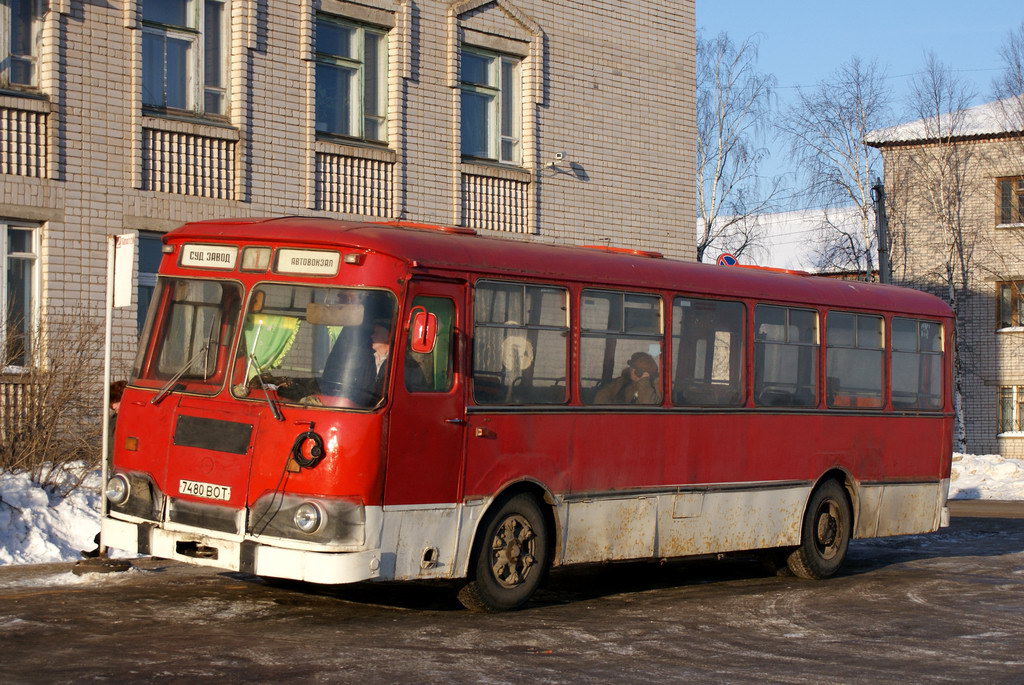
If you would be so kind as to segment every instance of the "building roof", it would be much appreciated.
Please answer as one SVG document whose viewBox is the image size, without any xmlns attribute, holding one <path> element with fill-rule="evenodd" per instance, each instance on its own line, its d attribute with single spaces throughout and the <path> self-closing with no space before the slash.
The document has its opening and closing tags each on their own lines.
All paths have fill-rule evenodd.
<svg viewBox="0 0 1024 685">
<path fill-rule="evenodd" d="M 548 245 L 477 235 L 465 229 L 430 230 L 426 227 L 417 227 L 300 217 L 191 222 L 165 235 L 165 242 L 178 243 L 190 240 L 212 240 L 340 246 L 374 251 L 403 259 L 413 268 L 469 270 L 494 276 L 545 278 L 600 284 L 681 291 L 687 293 L 740 297 L 852 308 L 879 309 L 936 316 L 950 316 L 950 308 L 936 297 L 910 289 L 884 285 L 846 281 L 736 267 L 727 267 L 609 252 L 604 249 Z"/>
<path fill-rule="evenodd" d="M 954 137 L 965 138 L 993 137 L 1013 133 L 1024 132 L 1024 107 L 1012 97 L 990 102 L 963 110 L 963 122 L 958 122 Z M 920 142 L 934 139 L 938 130 L 947 125 L 945 121 L 937 121 L 937 117 L 926 118 L 872 131 L 865 136 L 864 143 L 875 147 L 893 144 Z"/>
</svg>

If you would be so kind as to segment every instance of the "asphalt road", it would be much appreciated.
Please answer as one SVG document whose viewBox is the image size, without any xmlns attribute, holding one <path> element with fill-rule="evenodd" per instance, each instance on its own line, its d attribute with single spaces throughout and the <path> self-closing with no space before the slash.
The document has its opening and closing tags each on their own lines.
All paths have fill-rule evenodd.
<svg viewBox="0 0 1024 685">
<path fill-rule="evenodd" d="M 0 568 L 0 683 L 121 681 L 316 682 L 370 683 L 381 682 L 716 682 L 1024 682 L 1024 518 L 954 518 L 951 527 L 931 535 L 854 542 L 844 573 L 826 582 L 767 576 L 754 560 L 741 558 L 670 564 L 630 563 L 567 569 L 554 573 L 547 587 L 526 610 L 502 615 L 475 615 L 460 609 L 449 588 L 417 585 L 363 585 L 332 589 L 275 587 L 250 576 L 206 570 L 149 559 L 125 574 L 75 578 L 66 564 Z"/>
</svg>

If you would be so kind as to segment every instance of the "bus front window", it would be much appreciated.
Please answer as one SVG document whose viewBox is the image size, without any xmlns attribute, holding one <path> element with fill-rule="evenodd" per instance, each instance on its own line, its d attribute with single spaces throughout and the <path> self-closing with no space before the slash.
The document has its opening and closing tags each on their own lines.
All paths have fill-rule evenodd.
<svg viewBox="0 0 1024 685">
<path fill-rule="evenodd" d="M 265 396 L 260 384 L 265 383 L 285 403 L 346 408 L 372 408 L 383 402 L 390 363 L 396 305 L 394 297 L 387 291 L 314 287 L 301 285 L 263 284 L 253 289 L 236 355 L 231 389 L 236 397 L 263 400 Z"/>
<path fill-rule="evenodd" d="M 181 390 L 203 394 L 215 394 L 223 384 L 241 301 L 241 290 L 238 284 L 220 281 L 174 278 L 161 278 L 153 302 L 143 339 L 149 342 L 141 348 L 134 373 L 134 383 L 144 387 L 160 388 L 173 381 L 168 391 Z"/>
</svg>

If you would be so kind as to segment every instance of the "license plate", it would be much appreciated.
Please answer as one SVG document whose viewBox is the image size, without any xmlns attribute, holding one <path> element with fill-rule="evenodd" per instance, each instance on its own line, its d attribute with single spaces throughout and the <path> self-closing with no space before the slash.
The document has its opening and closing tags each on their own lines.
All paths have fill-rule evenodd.
<svg viewBox="0 0 1024 685">
<path fill-rule="evenodd" d="M 210 499 L 225 501 L 229 500 L 231 496 L 231 487 L 192 481 L 182 479 L 179 483 L 179 492 L 181 494 Z"/>
</svg>

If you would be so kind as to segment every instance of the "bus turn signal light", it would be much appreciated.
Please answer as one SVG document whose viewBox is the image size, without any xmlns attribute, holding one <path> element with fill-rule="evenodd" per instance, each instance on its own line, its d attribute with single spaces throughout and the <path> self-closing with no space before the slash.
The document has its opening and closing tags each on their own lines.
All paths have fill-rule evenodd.
<svg viewBox="0 0 1024 685">
<path fill-rule="evenodd" d="M 138 451 L 138 438 L 131 436 L 126 437 L 124 446 L 127 451 Z"/>
</svg>

